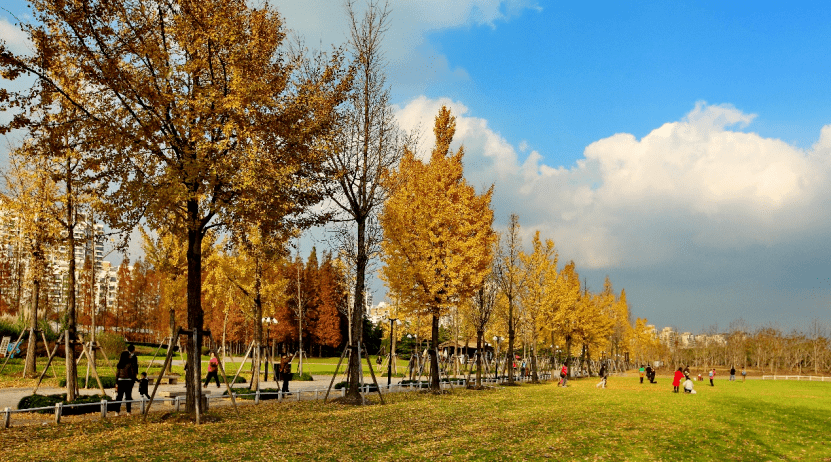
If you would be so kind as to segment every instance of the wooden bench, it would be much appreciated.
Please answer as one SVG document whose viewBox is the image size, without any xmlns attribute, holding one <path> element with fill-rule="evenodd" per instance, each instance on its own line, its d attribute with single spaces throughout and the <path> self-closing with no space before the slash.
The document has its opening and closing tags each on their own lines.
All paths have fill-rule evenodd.
<svg viewBox="0 0 831 462">
<path fill-rule="evenodd" d="M 167 376 L 162 376 L 161 379 L 160 383 L 166 383 L 172 385 L 174 385 L 178 383 L 179 376 L 175 375 L 171 375 Z"/>
</svg>

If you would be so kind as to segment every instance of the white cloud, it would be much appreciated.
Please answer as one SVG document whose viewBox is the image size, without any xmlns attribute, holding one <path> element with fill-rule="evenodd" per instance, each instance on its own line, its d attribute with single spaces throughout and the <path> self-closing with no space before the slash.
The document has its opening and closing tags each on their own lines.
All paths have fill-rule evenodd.
<svg viewBox="0 0 831 462">
<path fill-rule="evenodd" d="M 526 9 L 540 9 L 535 0 L 459 0 L 455 1 L 435 0 L 410 1 L 405 0 L 391 0 L 390 4 L 391 14 L 388 32 L 385 37 L 384 48 L 389 64 L 387 70 L 391 82 L 398 91 L 408 90 L 414 94 L 422 93 L 432 81 L 465 81 L 469 79 L 467 72 L 449 62 L 444 54 L 427 40 L 427 34 L 438 30 L 477 26 L 495 27 L 499 22 L 509 20 Z M 328 0 L 287 1 L 275 2 L 277 9 L 284 18 L 286 27 L 301 36 L 309 47 L 327 49 L 333 44 L 337 45 L 344 44 L 348 37 L 348 20 L 342 3 Z M 366 2 L 357 0 L 355 6 L 360 16 L 366 8 Z"/>
<path fill-rule="evenodd" d="M 564 256 L 575 259 L 583 268 L 634 267 L 668 262 L 701 251 L 742 251 L 753 246 L 772 246 L 802 236 L 828 232 L 831 217 L 827 205 L 831 200 L 827 185 L 831 180 L 831 125 L 824 128 L 812 150 L 806 151 L 778 140 L 736 130 L 750 124 L 754 117 L 730 106 L 699 103 L 683 120 L 666 123 L 639 140 L 629 134 L 616 134 L 587 146 L 584 158 L 568 168 L 547 166 L 542 156 L 533 150 L 522 161 L 514 148 L 481 118 L 472 117 L 464 104 L 446 99 L 431 100 L 420 96 L 399 110 L 399 119 L 405 129 L 421 125 L 423 150 L 430 150 L 433 118 L 442 104 L 449 106 L 457 118 L 456 143 L 466 145 L 466 174 L 475 186 L 496 183 L 494 203 L 498 220 L 504 221 L 509 212 L 518 212 L 527 233 L 535 229 L 554 239 Z"/>
<path fill-rule="evenodd" d="M 13 24 L 5 17 L 0 17 L 0 38 L 5 41 L 8 48 L 13 52 L 19 54 L 25 54 L 30 50 L 31 44 L 26 34 Z"/>
</svg>

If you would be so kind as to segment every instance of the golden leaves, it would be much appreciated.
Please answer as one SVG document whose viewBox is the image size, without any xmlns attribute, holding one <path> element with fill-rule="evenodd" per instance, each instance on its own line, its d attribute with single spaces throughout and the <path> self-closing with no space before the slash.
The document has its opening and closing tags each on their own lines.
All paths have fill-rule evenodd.
<svg viewBox="0 0 831 462">
<path fill-rule="evenodd" d="M 442 108 L 435 122 L 436 145 L 429 163 L 422 163 L 411 151 L 406 150 L 398 170 L 390 174 L 390 184 L 396 185 L 380 217 L 385 236 L 382 276 L 392 291 L 401 297 L 401 304 L 405 311 L 418 312 L 427 311 L 439 316 L 462 298 L 470 296 L 490 269 L 492 244 L 495 237 L 492 227 L 493 213 L 489 206 L 493 188 L 480 195 L 464 180 L 461 149 L 454 154 L 448 151 L 455 131 L 455 119 L 447 108 Z"/>
</svg>

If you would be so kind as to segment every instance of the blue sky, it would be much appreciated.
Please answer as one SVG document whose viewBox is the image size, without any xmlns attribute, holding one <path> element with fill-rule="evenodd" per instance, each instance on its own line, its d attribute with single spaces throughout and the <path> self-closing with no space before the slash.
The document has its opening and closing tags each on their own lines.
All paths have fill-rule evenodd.
<svg viewBox="0 0 831 462">
<path fill-rule="evenodd" d="M 831 8 L 820 2 L 792 5 L 779 2 L 549 2 L 526 0 L 391 1 L 392 16 L 385 44 L 389 81 L 401 126 L 431 134 L 432 119 L 442 104 L 449 105 L 458 118 L 457 143 L 466 145 L 466 176 L 479 188 L 495 183 L 494 205 L 498 228 L 503 230 L 511 211 L 519 214 L 527 245 L 535 229 L 556 242 L 562 262 L 573 259 L 592 290 L 599 290 L 607 274 L 618 291 L 625 287 L 634 317 L 645 317 L 660 327 L 668 325 L 695 332 L 717 325 L 721 330 L 740 317 L 754 327 L 772 323 L 784 329 L 805 328 L 812 317 L 831 323 L 831 140 L 831 100 L 828 81 Z M 316 0 L 271 2 L 285 17 L 286 26 L 313 48 L 344 44 L 348 26 L 339 2 Z M 6 13 L 0 11 L 0 33 L 13 43 Z M 314 231 L 307 240 L 323 248 L 324 232 Z M 378 280 L 371 282 L 377 302 L 386 292 Z M 5 6 L 17 14 L 26 11 L 23 1 Z M 421 146 L 433 145 L 426 136 Z"/>
<path fill-rule="evenodd" d="M 456 142 L 466 145 L 466 175 L 477 187 L 494 183 L 497 226 L 503 228 L 511 211 L 519 214 L 528 241 L 536 228 L 556 242 L 563 262 L 573 258 L 590 288 L 597 291 L 608 274 L 617 290 L 626 288 L 633 315 L 684 330 L 724 329 L 740 317 L 754 327 L 772 323 L 786 330 L 805 327 L 811 318 L 831 322 L 830 226 L 828 182 L 831 177 L 831 129 L 822 137 L 822 128 L 831 123 L 827 42 L 831 33 L 831 9 L 819 2 L 792 7 L 780 3 L 704 2 L 555 2 L 470 0 L 466 1 L 391 2 L 392 18 L 386 44 L 389 80 L 402 127 L 430 132 L 432 118 L 441 104 L 449 104 L 460 119 Z M 346 31 L 342 12 L 323 1 L 276 2 L 289 27 L 313 45 L 343 43 Z M 375 281 L 376 301 L 384 291 Z"/>
</svg>

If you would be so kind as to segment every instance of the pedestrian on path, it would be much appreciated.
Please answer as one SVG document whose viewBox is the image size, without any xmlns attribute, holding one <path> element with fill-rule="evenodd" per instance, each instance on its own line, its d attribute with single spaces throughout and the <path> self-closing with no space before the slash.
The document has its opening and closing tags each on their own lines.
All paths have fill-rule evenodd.
<svg viewBox="0 0 831 462">
<path fill-rule="evenodd" d="M 281 358 L 280 371 L 281 377 L 283 381 L 282 392 L 289 393 L 289 382 L 292 378 L 291 365 L 294 355 L 289 355 L 283 354 Z"/>
<path fill-rule="evenodd" d="M 711 386 L 714 386 L 714 378 L 716 373 L 714 367 L 709 373 L 709 378 Z"/>
<path fill-rule="evenodd" d="M 735 376 L 736 370 L 734 365 L 731 365 L 730 374 L 730 381 L 735 381 Z"/>
<path fill-rule="evenodd" d="M 208 371 L 207 376 L 204 383 L 204 388 L 206 388 L 210 382 L 211 378 L 214 378 L 216 382 L 217 388 L 220 388 L 220 382 L 218 378 L 218 359 L 212 351 L 210 354 L 210 359 L 208 365 Z"/>
<path fill-rule="evenodd" d="M 641 384 L 643 384 L 645 373 L 645 368 L 642 364 L 639 369 L 640 383 Z"/>
<path fill-rule="evenodd" d="M 741 372 L 742 378 L 742 382 L 745 382 L 747 372 L 746 371 L 745 366 L 743 366 Z"/>
<path fill-rule="evenodd" d="M 126 400 L 126 411 L 128 415 L 131 413 L 132 389 L 134 384 L 137 379 L 138 368 L 138 364 L 134 345 L 130 344 L 125 351 L 121 353 L 117 366 L 117 371 L 116 375 L 117 381 L 117 393 L 116 400 L 118 404 L 116 415 L 121 411 L 121 403 Z"/>
</svg>

